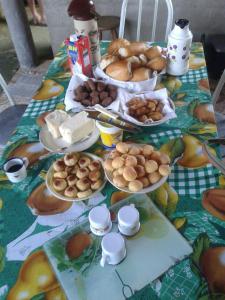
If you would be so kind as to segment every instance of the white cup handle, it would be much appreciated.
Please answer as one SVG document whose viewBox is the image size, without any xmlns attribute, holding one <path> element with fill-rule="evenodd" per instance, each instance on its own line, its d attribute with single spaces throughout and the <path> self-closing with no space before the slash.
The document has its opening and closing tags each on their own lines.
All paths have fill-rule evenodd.
<svg viewBox="0 0 225 300">
<path fill-rule="evenodd" d="M 104 253 L 102 253 L 102 257 L 100 261 L 100 266 L 103 267 L 104 267 L 107 260 L 108 260 L 108 256 Z"/>
<path fill-rule="evenodd" d="M 28 167 L 29 163 L 29 161 L 27 157 L 23 157 L 22 159 L 24 163 L 26 168 Z"/>
</svg>

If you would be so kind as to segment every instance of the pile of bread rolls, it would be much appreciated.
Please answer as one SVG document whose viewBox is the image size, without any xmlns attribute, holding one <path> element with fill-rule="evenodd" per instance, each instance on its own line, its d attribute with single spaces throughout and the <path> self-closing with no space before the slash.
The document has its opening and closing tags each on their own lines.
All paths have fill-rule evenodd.
<svg viewBox="0 0 225 300">
<path fill-rule="evenodd" d="M 110 43 L 107 54 L 103 55 L 100 63 L 100 67 L 107 75 L 116 80 L 123 81 L 131 81 L 135 82 L 144 81 L 150 79 L 153 71 L 161 72 L 166 66 L 166 59 L 163 55 L 160 47 L 155 46 L 151 47 L 147 46 L 145 42 L 130 42 L 125 39 L 116 39 Z"/>
<path fill-rule="evenodd" d="M 85 198 L 90 196 L 103 185 L 104 181 L 102 165 L 99 160 L 95 160 L 88 156 L 84 154 L 76 153 L 67 153 L 64 157 L 59 159 L 53 163 L 53 168 L 52 185 L 54 190 L 59 193 L 69 198 Z"/>
<path fill-rule="evenodd" d="M 116 145 L 116 149 L 111 152 L 108 158 L 104 161 L 104 166 L 107 176 L 112 179 L 114 185 L 119 189 L 126 189 L 131 192 L 138 192 L 145 188 L 157 183 L 161 178 L 170 174 L 170 158 L 165 154 L 155 150 L 152 145 L 137 145 L 121 142 Z"/>
</svg>

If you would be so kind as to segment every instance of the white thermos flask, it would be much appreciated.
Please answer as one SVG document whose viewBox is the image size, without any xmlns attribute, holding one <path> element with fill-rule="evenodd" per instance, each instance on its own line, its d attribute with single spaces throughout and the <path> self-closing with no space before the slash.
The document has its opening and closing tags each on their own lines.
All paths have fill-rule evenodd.
<svg viewBox="0 0 225 300">
<path fill-rule="evenodd" d="M 168 37 L 168 41 L 167 50 L 168 48 L 167 57 L 167 73 L 171 75 L 178 76 L 185 74 L 188 70 L 189 66 L 189 58 L 192 41 L 193 35 L 190 30 L 189 27 L 189 21 L 186 19 L 180 19 L 175 22 L 175 26 L 173 30 L 171 32 Z"/>
</svg>

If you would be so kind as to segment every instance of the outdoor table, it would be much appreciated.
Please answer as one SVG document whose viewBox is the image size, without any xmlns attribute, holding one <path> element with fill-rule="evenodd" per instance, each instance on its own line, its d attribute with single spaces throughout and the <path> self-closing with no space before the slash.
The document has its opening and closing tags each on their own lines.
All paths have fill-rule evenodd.
<svg viewBox="0 0 225 300">
<path fill-rule="evenodd" d="M 191 256 L 178 263 L 159 278 L 134 295 L 132 299 L 213 299 L 214 294 L 220 295 L 225 292 L 225 178 L 208 161 L 202 150 L 202 142 L 210 137 L 217 136 L 216 127 L 212 119 L 211 99 L 203 50 L 201 43 L 193 43 L 190 58 L 190 69 L 188 73 L 180 77 L 164 76 L 157 88 L 166 87 L 171 98 L 175 103 L 177 118 L 159 126 L 146 128 L 142 134 L 125 134 L 125 140 L 152 144 L 157 148 L 163 148 L 171 152 L 174 157 L 184 155 L 177 159 L 168 180 L 167 190 L 164 186 L 159 189 L 159 193 L 153 193 L 152 198 L 161 210 L 192 245 L 194 251 Z M 8 143 L 1 160 L 1 165 L 8 157 L 17 156 L 26 156 L 29 160 L 28 176 L 25 180 L 17 184 L 12 184 L 8 181 L 3 172 L 0 173 L 0 299 L 16 300 L 41 299 L 65 299 L 53 272 L 50 267 L 42 248 L 43 243 L 54 237 L 79 221 L 79 217 L 91 207 L 100 203 L 105 203 L 110 207 L 113 198 L 125 196 L 108 183 L 98 196 L 83 204 L 66 202 L 59 200 L 55 208 L 50 210 L 43 205 L 43 210 L 39 209 L 38 215 L 33 214 L 27 204 L 33 199 L 38 197 L 46 203 L 43 199 L 48 197 L 45 184 L 45 176 L 48 169 L 57 156 L 53 155 L 39 161 L 39 157 L 47 152 L 39 142 L 38 134 L 43 122 L 43 116 L 47 111 L 64 108 L 63 100 L 71 76 L 68 65 L 65 45 L 62 46 L 50 66 L 43 80 L 42 85 L 33 98 Z M 103 156 L 105 152 L 100 140 L 87 151 Z M 103 54 L 106 50 L 108 43 L 102 41 L 101 48 Z M 218 188 L 224 189 L 224 196 L 218 196 Z M 210 189 L 210 200 L 205 191 Z M 213 153 L 219 149 L 212 148 Z M 40 274 L 44 275 L 39 279 Z"/>
</svg>

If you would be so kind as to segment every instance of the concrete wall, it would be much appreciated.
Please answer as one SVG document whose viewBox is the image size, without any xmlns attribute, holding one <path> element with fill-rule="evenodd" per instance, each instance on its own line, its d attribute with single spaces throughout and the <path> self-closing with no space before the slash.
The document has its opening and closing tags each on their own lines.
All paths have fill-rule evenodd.
<svg viewBox="0 0 225 300">
<path fill-rule="evenodd" d="M 181 18 L 186 18 L 190 20 L 191 26 L 191 30 L 193 31 L 195 40 L 199 40 L 202 33 L 225 33 L 225 0 L 172 0 L 174 8 L 174 19 Z M 55 53 L 60 44 L 66 36 L 73 32 L 73 24 L 72 19 L 67 16 L 67 8 L 70 0 L 44 0 L 45 9 L 53 50 Z M 144 0 L 144 8 L 141 37 L 144 40 L 148 40 L 151 33 L 154 0 Z M 122 0 L 94 0 L 95 5 L 98 12 L 103 15 L 120 15 L 120 11 Z M 126 28 L 126 37 L 129 39 L 135 39 L 136 30 L 137 4 L 138 0 L 130 0 L 128 7 L 128 14 Z M 156 39 L 157 40 L 163 40 L 166 23 L 166 11 L 164 1 L 160 0 Z M 107 34 L 103 34 L 103 38 L 108 39 L 111 37 Z"/>
</svg>

